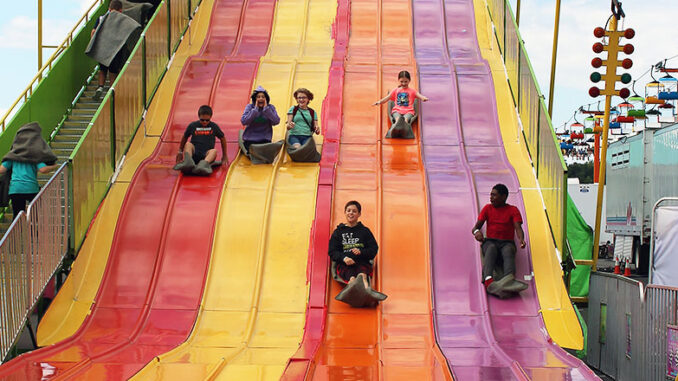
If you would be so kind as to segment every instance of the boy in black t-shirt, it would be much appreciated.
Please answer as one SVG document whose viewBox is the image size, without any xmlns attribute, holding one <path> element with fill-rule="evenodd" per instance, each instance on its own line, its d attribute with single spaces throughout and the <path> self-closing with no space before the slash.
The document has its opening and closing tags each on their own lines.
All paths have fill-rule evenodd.
<svg viewBox="0 0 678 381">
<path fill-rule="evenodd" d="M 215 162 L 217 154 L 215 147 L 215 137 L 220 139 L 223 154 L 222 161 L 227 161 L 227 149 L 225 136 L 217 124 L 211 121 L 213 112 L 210 106 L 204 105 L 199 108 L 198 112 L 199 120 L 190 123 L 187 127 L 179 147 L 179 151 L 176 158 L 177 164 L 173 169 L 180 170 L 185 174 L 192 173 L 198 175 L 208 175 L 212 173 L 211 165 Z M 188 142 L 189 137 L 192 139 Z"/>
</svg>

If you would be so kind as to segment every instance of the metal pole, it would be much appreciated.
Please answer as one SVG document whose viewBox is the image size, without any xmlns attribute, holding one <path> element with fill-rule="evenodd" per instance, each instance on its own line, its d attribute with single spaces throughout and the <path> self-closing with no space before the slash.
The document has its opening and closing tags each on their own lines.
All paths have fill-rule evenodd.
<svg viewBox="0 0 678 381">
<path fill-rule="evenodd" d="M 560 6 L 561 1 L 557 0 L 556 3 L 553 40 L 552 57 L 551 71 L 550 80 L 548 111 L 550 116 L 552 116 L 553 112 L 554 85 L 555 81 L 556 62 L 557 56 L 557 48 L 559 32 Z"/>
<path fill-rule="evenodd" d="M 602 144 L 600 158 L 599 180 L 597 198 L 596 219 L 594 232 L 593 253 L 593 261 L 592 272 L 597 271 L 597 264 L 599 252 L 600 231 L 601 223 L 601 218 L 603 199 L 603 195 L 606 179 L 606 154 L 608 145 L 609 125 L 611 102 L 612 96 L 611 92 L 614 91 L 616 73 L 608 73 L 606 81 L 606 93 L 602 137 Z M 608 60 L 612 62 L 617 60 L 617 51 L 616 47 L 618 42 L 614 36 L 610 36 L 610 42 L 608 46 Z M 611 17 L 609 31 L 615 32 L 617 29 L 617 17 Z"/>
<path fill-rule="evenodd" d="M 43 62 L 42 51 L 43 51 L 42 46 L 42 18 L 43 20 L 42 13 L 43 15 L 42 6 L 42 0 L 38 0 L 38 21 L 37 42 L 38 48 L 37 52 L 38 58 L 38 72 L 42 67 Z"/>
<path fill-rule="evenodd" d="M 520 14 L 521 4 L 521 0 L 517 0 L 516 13 L 516 25 L 519 26 L 520 20 Z"/>
<path fill-rule="evenodd" d="M 594 132 L 595 139 L 594 142 L 594 180 L 593 178 L 594 183 L 599 183 L 600 151 L 600 133 Z M 599 125 L 599 119 L 596 119 L 594 126 L 594 131 Z"/>
</svg>

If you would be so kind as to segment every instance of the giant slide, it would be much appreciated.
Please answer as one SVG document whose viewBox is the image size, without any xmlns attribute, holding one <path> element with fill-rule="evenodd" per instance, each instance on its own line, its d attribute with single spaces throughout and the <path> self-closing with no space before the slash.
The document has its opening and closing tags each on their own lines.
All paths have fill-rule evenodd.
<svg viewBox="0 0 678 381">
<path fill-rule="evenodd" d="M 172 169 L 179 141 L 187 124 L 196 119 L 198 106 L 211 103 L 216 111 L 214 118 L 228 136 L 230 160 L 235 153 L 240 111 L 247 102 L 260 57 L 266 52 L 273 11 L 271 1 L 221 1 L 216 3 L 211 15 L 211 25 L 200 51 L 183 63 L 164 130 L 152 152 L 136 170 L 127 188 L 116 225 L 104 273 L 91 310 L 78 330 L 67 339 L 17 358 L 0 368 L 0 378 L 15 380 L 48 379 L 128 379 L 152 359 L 184 342 L 192 329 L 199 309 L 211 252 L 217 212 L 228 167 L 228 160 L 208 178 L 184 177 Z M 98 254 L 95 246 L 92 253 L 80 253 L 86 257 Z"/>
<path fill-rule="evenodd" d="M 501 300 L 485 295 L 478 270 L 481 266 L 479 246 L 468 230 L 481 206 L 485 204 L 492 186 L 500 182 L 506 184 L 512 193 L 509 199 L 526 216 L 526 199 L 539 197 L 538 193 L 521 184 L 504 146 L 509 134 L 501 135 L 507 125 L 500 126 L 497 104 L 513 104 L 506 91 L 495 98 L 494 81 L 506 83 L 503 71 L 494 73 L 481 53 L 476 31 L 476 21 L 482 38 L 487 43 L 488 18 L 478 17 L 485 13 L 485 5 L 471 0 L 424 0 L 414 2 L 415 51 L 420 72 L 421 91 L 432 99 L 422 107 L 423 151 L 429 186 L 431 218 L 432 263 L 436 329 L 440 345 L 456 378 L 473 380 L 506 379 L 595 379 L 595 375 L 579 360 L 571 356 L 555 344 L 546 332 L 537 291 L 562 284 L 559 278 L 551 278 L 540 284 L 530 280 L 530 287 L 516 298 Z M 542 221 L 530 219 L 528 214 L 526 224 L 528 247 L 517 252 L 517 278 L 531 280 L 532 274 L 544 276 L 545 269 L 533 267 L 531 258 L 546 254 L 534 250 L 550 240 L 537 225 Z M 522 171 L 530 171 L 530 167 L 519 167 Z"/>
<path fill-rule="evenodd" d="M 123 167 L 93 223 L 71 275 L 40 325 L 38 337 L 44 348 L 19 357 L 0 367 L 0 380 L 64 379 L 339 380 L 410 379 L 414 380 L 594 379 L 590 370 L 555 344 L 576 347 L 578 326 L 559 277 L 552 241 L 527 156 L 516 139 L 517 124 L 501 62 L 483 0 L 255 0 L 203 0 L 188 37 L 184 40 L 148 114 L 147 133 L 136 136 Z M 253 165 L 242 155 L 235 156 L 240 113 L 255 85 L 266 86 L 283 122 L 295 88 L 306 87 L 316 94 L 312 106 L 320 116 L 323 159 L 317 164 L 292 162 L 283 152 L 272 165 Z M 487 297 L 480 282 L 480 251 L 468 230 L 495 182 L 504 182 L 512 192 L 509 200 L 525 215 L 529 248 L 518 251 L 518 276 L 530 279 L 530 288 L 518 298 L 504 301 Z M 354 198 L 363 204 L 362 219 L 381 243 L 373 286 L 390 297 L 375 309 L 354 309 L 333 300 L 340 286 L 328 277 L 327 241 L 334 226 L 343 221 L 343 205 Z M 213 104 L 214 118 L 229 138 L 229 160 L 209 178 L 183 177 L 170 169 L 185 125 L 194 119 L 199 104 Z M 414 140 L 384 139 L 389 123 L 385 108 L 370 106 L 396 85 L 399 70 L 410 70 L 413 85 L 432 100 L 424 104 Z M 274 128 L 274 140 L 284 138 L 284 124 Z"/>
<path fill-rule="evenodd" d="M 328 219 L 332 224 L 317 227 L 325 230 L 315 237 L 318 253 L 313 259 L 324 265 L 312 265 L 310 304 L 306 332 L 301 348 L 289 362 L 283 379 L 348 380 L 406 379 L 411 380 L 452 380 L 444 357 L 436 345 L 433 329 L 430 281 L 428 219 L 425 175 L 420 151 L 419 134 L 412 140 L 383 139 L 390 125 L 385 107 L 371 106 L 393 88 L 400 70 L 409 70 L 413 76 L 412 86 L 417 87 L 416 68 L 412 48 L 413 39 L 411 21 L 411 6 L 409 1 L 352 0 L 339 2 L 340 10 L 346 7 L 350 15 L 350 34 L 348 41 L 336 40 L 347 44 L 346 51 L 336 51 L 337 59 L 345 58 L 342 109 L 342 124 L 332 199 L 318 199 L 318 218 Z M 345 220 L 343 209 L 346 202 L 354 198 L 362 203 L 362 221 L 373 230 L 380 247 L 376 262 L 375 288 L 387 294 L 389 298 L 375 309 L 355 309 L 332 299 L 340 290 L 338 283 L 330 280 L 327 289 L 327 240 L 333 227 Z M 321 208 L 321 202 L 331 209 L 331 219 Z"/>
</svg>

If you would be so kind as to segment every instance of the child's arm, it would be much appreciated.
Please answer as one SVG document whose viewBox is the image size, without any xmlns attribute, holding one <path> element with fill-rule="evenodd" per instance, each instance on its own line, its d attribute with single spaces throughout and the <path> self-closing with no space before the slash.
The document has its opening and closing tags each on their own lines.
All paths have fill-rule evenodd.
<svg viewBox="0 0 678 381">
<path fill-rule="evenodd" d="M 519 240 L 520 246 L 523 249 L 526 245 L 524 234 L 524 232 L 522 228 L 522 223 L 520 222 L 514 222 L 514 228 Z"/>
<path fill-rule="evenodd" d="M 314 132 L 317 134 L 320 134 L 320 130 L 317 119 L 313 121 L 314 128 Z"/>
<path fill-rule="evenodd" d="M 58 168 L 59 166 L 59 164 L 55 164 L 51 165 L 47 165 L 43 167 L 38 169 L 39 172 L 44 174 L 52 171 Z"/>
<path fill-rule="evenodd" d="M 292 120 L 292 114 L 287 114 L 286 126 L 287 130 L 291 130 L 294 126 L 295 124 Z"/>
<path fill-rule="evenodd" d="M 332 235 L 329 242 L 328 249 L 328 254 L 332 260 L 332 261 L 337 262 L 342 262 L 344 257 L 343 248 L 340 237 L 335 231 Z"/>
<path fill-rule="evenodd" d="M 429 99 L 429 98 L 423 95 L 418 92 L 416 92 L 416 98 L 417 98 L 423 101 L 424 102 L 428 101 Z"/>
<path fill-rule="evenodd" d="M 273 105 L 269 104 L 264 107 L 262 113 L 263 111 L 264 116 L 270 121 L 272 125 L 278 125 L 280 122 L 280 118 L 277 113 L 277 111 Z"/>
<path fill-rule="evenodd" d="M 178 163 L 182 161 L 183 161 L 183 153 L 186 142 L 187 144 L 188 138 L 188 137 L 184 135 L 182 138 L 181 142 L 180 140 L 179 150 L 176 156 L 176 162 Z"/>
<path fill-rule="evenodd" d="M 221 144 L 223 156 L 222 154 L 222 164 L 228 163 L 226 162 L 228 161 L 227 154 L 227 142 L 225 136 L 219 137 Z"/>
<path fill-rule="evenodd" d="M 389 94 L 383 98 L 372 104 L 374 105 L 372 106 L 376 106 L 384 103 L 388 101 L 391 97 L 391 93 L 389 91 Z"/>
<path fill-rule="evenodd" d="M 369 235 L 367 239 L 366 238 L 365 246 L 361 251 L 361 255 L 365 258 L 370 259 L 374 259 L 378 251 L 378 245 L 372 233 L 368 229 Z"/>
<path fill-rule="evenodd" d="M 258 113 L 258 108 L 250 103 L 246 107 L 241 117 L 241 123 L 243 126 L 247 126 L 257 117 Z"/>
</svg>

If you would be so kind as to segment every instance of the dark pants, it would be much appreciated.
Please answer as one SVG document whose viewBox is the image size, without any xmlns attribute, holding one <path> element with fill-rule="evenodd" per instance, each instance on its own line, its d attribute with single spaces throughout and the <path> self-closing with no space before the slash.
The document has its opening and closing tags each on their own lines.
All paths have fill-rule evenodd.
<svg viewBox="0 0 678 381">
<path fill-rule="evenodd" d="M 363 273 L 371 278 L 373 269 L 372 265 L 368 263 L 356 263 L 353 265 L 347 265 L 343 262 L 336 262 L 336 271 L 338 276 L 348 282 L 352 276 L 354 277 L 361 273 Z"/>
<path fill-rule="evenodd" d="M 485 239 L 481 247 L 484 255 L 483 262 L 483 280 L 489 276 L 493 276 L 493 271 L 497 265 L 503 265 L 503 275 L 514 274 L 516 269 L 515 262 L 516 247 L 514 242 L 507 240 Z"/>
<path fill-rule="evenodd" d="M 16 218 L 20 211 L 26 211 L 27 203 L 30 203 L 35 197 L 38 193 L 24 194 L 19 193 L 15 194 L 10 194 L 9 196 L 12 204 L 13 214 L 13 218 Z"/>
<path fill-rule="evenodd" d="M 205 159 L 206 158 L 207 150 L 198 149 L 197 147 L 196 147 L 192 156 L 192 158 L 195 164 L 199 163 L 200 161 Z"/>
<path fill-rule="evenodd" d="M 249 152 L 249 149 L 250 145 L 255 144 L 262 144 L 271 143 L 271 141 L 269 140 L 256 140 L 252 141 L 248 140 L 243 140 L 243 144 L 246 150 Z"/>
<path fill-rule="evenodd" d="M 100 63 L 100 69 L 105 76 L 109 72 L 118 75 L 124 66 L 128 57 L 127 49 L 124 46 L 114 57 L 108 67 Z"/>
</svg>

